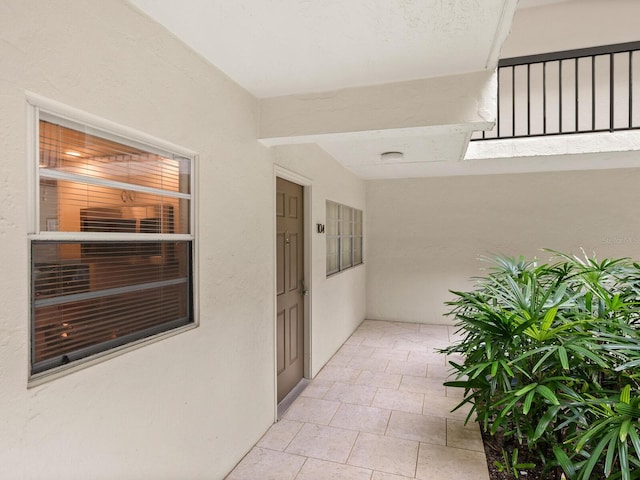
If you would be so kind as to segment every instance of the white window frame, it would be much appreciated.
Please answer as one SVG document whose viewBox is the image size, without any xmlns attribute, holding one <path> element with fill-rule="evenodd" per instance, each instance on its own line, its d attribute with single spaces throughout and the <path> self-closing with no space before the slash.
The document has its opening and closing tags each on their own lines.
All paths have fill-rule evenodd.
<svg viewBox="0 0 640 480">
<path fill-rule="evenodd" d="M 193 322 L 155 335 L 137 340 L 76 360 L 69 364 L 29 375 L 28 386 L 32 387 L 141 347 L 198 327 L 199 325 L 197 256 L 198 258 L 197 227 L 196 221 L 198 205 L 196 191 L 197 165 L 198 156 L 196 152 L 130 128 L 123 126 L 33 93 L 27 92 L 28 112 L 28 146 L 27 150 L 28 180 L 28 214 L 29 230 L 27 236 L 29 252 L 28 278 L 30 293 L 33 273 L 31 269 L 31 244 L 35 241 L 50 240 L 75 242 L 92 239 L 93 234 L 89 232 L 40 231 L 40 210 L 39 125 L 40 119 L 55 118 L 56 123 L 74 128 L 82 126 L 87 133 L 133 146 L 138 146 L 146 151 L 164 154 L 169 153 L 190 160 L 191 169 L 189 194 L 174 193 L 175 197 L 188 199 L 190 203 L 189 214 L 189 234 L 145 234 L 149 241 L 158 240 L 191 241 L 191 302 Z M 110 234 L 110 239 L 117 241 L 136 241 L 140 238 L 136 233 Z M 48 171 L 44 178 L 73 180 L 74 174 Z M 156 189 L 139 186 L 139 190 L 149 193 L 158 193 Z M 33 316 L 29 315 L 29 336 L 33 336 Z M 29 301 L 31 311 L 35 300 L 30 294 Z M 101 179 L 92 179 L 92 183 L 102 185 Z M 32 371 L 30 353 L 28 372 Z M 112 186 L 114 182 L 105 182 Z M 30 337 L 28 344 L 33 344 Z"/>
<path fill-rule="evenodd" d="M 335 275 L 341 272 L 358 266 L 364 264 L 364 254 L 361 250 L 361 258 L 357 264 L 355 261 L 354 250 L 354 242 L 356 238 L 361 239 L 361 249 L 363 251 L 364 237 L 363 225 L 361 224 L 362 234 L 356 236 L 355 225 L 356 212 L 360 212 L 361 223 L 363 223 L 364 214 L 362 210 L 329 200 L 326 200 L 326 206 L 328 207 L 330 203 L 338 207 L 338 230 L 337 234 L 326 234 L 326 239 L 338 239 L 338 258 L 337 260 L 338 266 L 337 270 L 327 270 L 327 277 Z M 350 263 L 343 267 L 343 246 L 344 242 L 350 242 Z M 347 216 L 346 212 L 350 212 L 350 227 L 348 230 L 352 233 L 347 233 L 344 227 L 344 221 Z M 328 212 L 328 208 L 326 208 L 325 212 Z"/>
</svg>

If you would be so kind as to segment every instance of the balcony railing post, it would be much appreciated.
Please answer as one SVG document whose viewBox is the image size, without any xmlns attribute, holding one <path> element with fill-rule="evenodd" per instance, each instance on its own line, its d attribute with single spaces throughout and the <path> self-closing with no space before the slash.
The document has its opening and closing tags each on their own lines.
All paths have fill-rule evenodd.
<svg viewBox="0 0 640 480">
<path fill-rule="evenodd" d="M 516 66 L 513 66 L 512 69 L 512 123 L 512 136 L 516 136 L 515 129 L 515 70 Z"/>
<path fill-rule="evenodd" d="M 546 109 L 547 105 L 546 96 L 546 70 L 547 62 L 544 62 L 543 65 L 543 134 L 547 134 L 547 120 Z"/>
<path fill-rule="evenodd" d="M 496 138 L 500 138 L 500 122 L 501 102 L 500 87 L 501 83 L 500 81 L 501 75 L 501 71 L 500 67 L 497 71 L 497 109 L 496 124 L 495 128 L 496 132 Z"/>
<path fill-rule="evenodd" d="M 562 125 L 562 70 L 563 61 L 559 59 L 558 69 L 559 73 L 558 74 L 558 120 L 559 124 L 558 125 L 558 130 L 561 134 L 563 130 Z"/>
<path fill-rule="evenodd" d="M 531 135 L 531 109 L 530 88 L 530 68 L 531 64 L 527 64 L 527 135 Z"/>
<path fill-rule="evenodd" d="M 629 79 L 628 94 L 629 98 L 628 119 L 628 128 L 633 128 L 633 113 L 632 115 L 633 106 L 633 51 L 629 51 L 629 62 L 628 66 L 629 72 Z"/>
<path fill-rule="evenodd" d="M 579 80 L 578 82 L 579 76 L 579 59 L 575 58 L 574 66 L 575 74 L 575 83 L 574 87 L 575 91 L 575 131 L 578 132 L 579 130 Z"/>
<path fill-rule="evenodd" d="M 592 114 L 592 130 L 595 130 L 596 112 L 596 105 L 595 100 L 596 96 L 595 77 L 595 56 L 591 56 L 591 67 L 592 65 L 591 74 L 591 82 L 592 102 L 592 106 L 591 110 Z"/>
<path fill-rule="evenodd" d="M 610 94 L 609 99 L 610 109 L 609 124 L 609 128 L 610 132 L 614 132 L 614 55 L 612 52 L 609 56 L 610 59 L 609 64 L 610 72 L 609 70 L 610 76 L 609 74 L 610 82 Z"/>
</svg>

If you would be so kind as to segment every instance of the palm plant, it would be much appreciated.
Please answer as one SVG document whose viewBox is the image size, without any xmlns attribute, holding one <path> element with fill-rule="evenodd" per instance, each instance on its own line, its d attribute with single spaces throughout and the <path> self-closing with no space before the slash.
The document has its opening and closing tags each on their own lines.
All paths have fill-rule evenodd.
<svg viewBox="0 0 640 480">
<path fill-rule="evenodd" d="M 457 298 L 447 304 L 451 307 L 449 314 L 456 318 L 462 340 L 441 352 L 448 354 L 461 354 L 465 361 L 461 363 L 450 362 L 457 378 L 446 385 L 464 388 L 464 397 L 459 407 L 470 402 L 472 406 L 468 419 L 474 415 L 486 433 L 494 434 L 500 431 L 514 446 L 523 445 L 538 458 L 550 478 L 564 474 L 567 479 L 585 480 L 595 473 L 604 477 L 628 479 L 640 478 L 640 453 L 638 408 L 640 387 L 634 368 L 640 365 L 640 340 L 636 328 L 640 320 L 640 266 L 627 259 L 605 260 L 599 263 L 596 258 L 579 257 L 553 252 L 555 264 L 544 264 L 519 258 L 497 257 L 486 259 L 491 263 L 487 275 L 476 279 L 476 288 L 469 292 L 452 292 Z"/>
</svg>

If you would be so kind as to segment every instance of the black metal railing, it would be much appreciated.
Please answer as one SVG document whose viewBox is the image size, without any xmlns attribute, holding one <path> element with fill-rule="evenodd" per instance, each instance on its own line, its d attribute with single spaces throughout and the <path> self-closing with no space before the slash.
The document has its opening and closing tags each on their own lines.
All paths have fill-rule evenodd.
<svg viewBox="0 0 640 480">
<path fill-rule="evenodd" d="M 611 132 L 621 130 L 640 129 L 640 95 L 637 95 L 640 81 L 640 42 L 626 43 L 499 60 L 498 70 L 497 121 L 493 130 L 473 133 L 472 140 L 485 140 L 593 132 Z"/>
</svg>

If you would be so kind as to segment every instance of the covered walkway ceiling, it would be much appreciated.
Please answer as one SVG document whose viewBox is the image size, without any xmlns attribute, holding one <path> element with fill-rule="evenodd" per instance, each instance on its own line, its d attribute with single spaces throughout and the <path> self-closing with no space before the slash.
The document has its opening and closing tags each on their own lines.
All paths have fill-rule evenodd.
<svg viewBox="0 0 640 480">
<path fill-rule="evenodd" d="M 258 136 L 267 146 L 315 142 L 361 178 L 393 178 L 449 175 L 470 173 L 463 161 L 472 131 L 490 127 L 495 116 L 495 79 L 493 75 L 502 45 L 508 34 L 518 0 L 245 0 L 223 1 L 201 0 L 129 0 L 132 4 L 164 26 L 191 48 L 260 100 L 262 113 Z M 564 0 L 520 0 L 520 8 L 558 3 Z M 379 156 L 385 151 L 403 151 L 402 160 L 386 161 Z M 472 173 L 482 173 L 483 168 L 475 166 Z"/>
<path fill-rule="evenodd" d="M 515 2 L 506 0 L 249 0 L 219 1 L 203 0 L 130 0 L 134 4 L 163 25 L 189 46 L 258 98 L 319 92 L 359 86 L 390 83 L 478 71 L 495 67 L 501 45 L 509 28 Z"/>
</svg>

